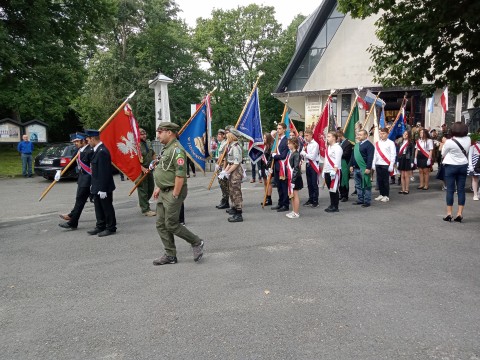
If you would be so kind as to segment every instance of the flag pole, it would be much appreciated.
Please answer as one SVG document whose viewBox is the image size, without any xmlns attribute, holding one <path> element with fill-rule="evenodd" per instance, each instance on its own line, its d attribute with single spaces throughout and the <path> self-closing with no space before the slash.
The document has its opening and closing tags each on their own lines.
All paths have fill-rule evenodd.
<svg viewBox="0 0 480 360">
<path fill-rule="evenodd" d="M 272 162 L 270 168 L 269 175 L 267 181 L 267 185 L 266 183 L 264 198 L 262 204 L 262 209 L 264 209 L 266 201 L 268 190 L 271 183 L 272 176 L 273 172 L 274 162 L 272 158 Z M 284 109 L 282 115 L 282 119 L 281 123 L 285 123 L 285 118 L 288 107 L 287 105 L 288 101 L 288 98 L 285 104 Z M 276 143 L 276 148 L 275 152 L 278 152 L 278 147 L 279 143 L 278 138 L 278 134 L 277 132 L 275 141 Z"/>
<path fill-rule="evenodd" d="M 246 109 L 249 101 L 258 85 L 260 78 L 265 74 L 261 70 L 258 74 L 257 79 L 247 100 L 245 103 L 244 107 L 236 123 L 235 128 L 236 130 Z M 218 170 L 215 170 L 213 174 L 212 178 L 208 186 L 208 190 L 210 190 L 215 179 L 218 174 Z M 219 165 L 223 162 L 224 156 L 225 158 L 226 148 L 225 150 L 218 159 L 216 164 Z"/>
<path fill-rule="evenodd" d="M 381 91 L 379 91 L 372 105 L 373 109 L 370 110 L 369 113 L 362 126 L 362 129 L 364 129 L 368 122 L 372 113 L 372 111 L 376 111 L 376 102 L 379 97 L 379 96 L 381 93 Z"/>
<path fill-rule="evenodd" d="M 401 114 L 402 109 L 404 109 L 408 100 L 407 101 L 407 96 L 405 93 L 403 100 L 402 99 L 402 104 L 394 122 L 390 128 L 388 134 L 393 130 L 399 119 Z"/>
<path fill-rule="evenodd" d="M 178 136 L 180 136 L 188 125 L 190 124 L 193 119 L 198 113 L 202 107 L 206 100 L 206 97 L 201 103 L 199 107 L 189 119 L 181 128 L 178 133 Z M 151 171 L 149 168 L 130 191 L 128 195 L 129 197 L 134 192 L 145 179 L 147 176 Z M 207 95 L 207 96 L 211 95 L 215 91 L 216 91 L 217 87 L 215 86 Z"/>
<path fill-rule="evenodd" d="M 123 108 L 135 94 L 136 92 L 137 91 L 133 91 L 125 100 L 115 111 L 100 128 L 99 131 L 101 132 L 115 117 Z M 66 172 L 75 161 L 76 160 L 78 156 L 78 151 L 77 153 L 63 169 L 60 175 L 61 176 Z M 38 201 L 40 202 L 48 193 L 58 181 L 54 180 L 41 195 L 41 196 Z"/>
<path fill-rule="evenodd" d="M 345 125 L 343 129 L 344 134 L 346 130 L 349 124 L 351 117 L 353 114 L 354 109 L 357 104 L 358 100 L 358 95 L 357 95 L 354 102 L 350 112 L 346 121 Z"/>
</svg>

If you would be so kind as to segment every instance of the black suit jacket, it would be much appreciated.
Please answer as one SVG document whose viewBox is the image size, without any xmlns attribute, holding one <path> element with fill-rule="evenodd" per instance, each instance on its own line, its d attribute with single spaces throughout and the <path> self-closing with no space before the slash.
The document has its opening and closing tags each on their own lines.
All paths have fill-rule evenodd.
<svg viewBox="0 0 480 360">
<path fill-rule="evenodd" d="M 96 195 L 99 191 L 106 192 L 112 192 L 115 190 L 115 186 L 112 173 L 111 157 L 109 152 L 103 143 L 102 143 L 93 154 L 91 162 L 92 176 L 91 193 Z"/>
<path fill-rule="evenodd" d="M 79 170 L 79 174 L 77 182 L 79 187 L 90 187 L 91 185 L 91 175 L 89 174 L 84 170 L 80 167 Z M 93 155 L 93 150 L 94 149 L 89 146 L 88 146 L 83 150 L 84 151 L 79 153 L 79 157 L 80 159 L 86 166 L 91 167 L 91 162 Z"/>
<path fill-rule="evenodd" d="M 278 173 L 280 169 L 280 161 L 278 160 L 285 160 L 288 154 L 289 149 L 287 144 L 288 140 L 286 136 L 284 136 L 282 140 L 279 142 L 277 154 L 274 157 L 275 162 L 274 169 Z"/>
<path fill-rule="evenodd" d="M 348 139 L 346 139 L 341 143 L 341 147 L 343 151 L 342 158 L 344 160 L 346 160 L 347 164 L 349 163 L 351 158 L 353 149 L 353 145 L 351 143 Z"/>
</svg>

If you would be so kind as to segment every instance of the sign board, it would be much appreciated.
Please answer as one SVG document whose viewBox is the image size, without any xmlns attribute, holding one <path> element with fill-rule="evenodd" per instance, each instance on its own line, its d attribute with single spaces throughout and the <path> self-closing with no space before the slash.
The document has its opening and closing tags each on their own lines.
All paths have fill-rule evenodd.
<svg viewBox="0 0 480 360">
<path fill-rule="evenodd" d="M 26 126 L 25 127 L 25 134 L 27 134 L 30 142 L 47 142 L 46 127 L 42 125 L 38 124 L 31 124 Z"/>
<path fill-rule="evenodd" d="M 13 123 L 6 121 L 7 122 L 0 123 L 0 143 L 5 143 L 20 142 L 21 136 L 20 137 L 21 131 L 20 126 L 14 123 Z"/>
</svg>

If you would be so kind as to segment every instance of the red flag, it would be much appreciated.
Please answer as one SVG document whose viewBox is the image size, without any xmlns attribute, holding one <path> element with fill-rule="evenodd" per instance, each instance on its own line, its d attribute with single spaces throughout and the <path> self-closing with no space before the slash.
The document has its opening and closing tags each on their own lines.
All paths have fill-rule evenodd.
<svg viewBox="0 0 480 360">
<path fill-rule="evenodd" d="M 290 120 L 289 123 L 290 133 L 294 132 L 292 133 L 294 134 L 296 138 L 297 137 L 299 136 L 298 133 L 298 132 L 294 124 L 292 119 L 288 119 Z"/>
<path fill-rule="evenodd" d="M 445 114 L 447 112 L 448 108 L 448 87 L 446 87 L 441 96 L 440 100 L 441 102 L 441 106 Z"/>
<path fill-rule="evenodd" d="M 324 162 L 327 144 L 326 143 L 326 130 L 328 129 L 329 119 L 329 109 L 331 98 L 330 96 L 327 101 L 316 125 L 313 132 L 313 138 L 319 145 L 320 159 L 320 163 Z"/>
<path fill-rule="evenodd" d="M 139 127 L 130 107 L 127 103 L 123 110 L 118 113 L 115 117 L 102 131 L 100 135 L 101 141 L 105 144 L 111 155 L 112 163 L 132 181 L 138 178 L 141 173 L 141 162 L 142 160 L 140 148 Z"/>
</svg>

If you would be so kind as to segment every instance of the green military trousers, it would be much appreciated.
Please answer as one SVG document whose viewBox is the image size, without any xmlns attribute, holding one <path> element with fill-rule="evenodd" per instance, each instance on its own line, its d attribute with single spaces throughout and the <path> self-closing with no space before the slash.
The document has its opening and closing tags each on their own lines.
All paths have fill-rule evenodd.
<svg viewBox="0 0 480 360">
<path fill-rule="evenodd" d="M 155 185 L 154 180 L 153 174 L 154 173 L 150 172 L 139 186 L 138 185 L 137 192 L 139 201 L 139 205 L 142 213 L 146 213 L 146 212 L 150 211 L 150 206 L 149 201 L 153 193 Z M 143 172 L 136 181 L 136 184 L 143 175 Z"/>
<path fill-rule="evenodd" d="M 184 226 L 179 223 L 179 215 L 182 204 L 187 195 L 187 186 L 184 185 L 178 198 L 179 199 L 173 199 L 172 190 L 165 192 L 161 191 L 158 198 L 156 228 L 164 246 L 166 255 L 171 256 L 176 256 L 176 248 L 174 240 L 174 235 L 183 239 L 192 245 L 196 245 L 200 243 L 201 239 L 190 231 Z"/>
</svg>

